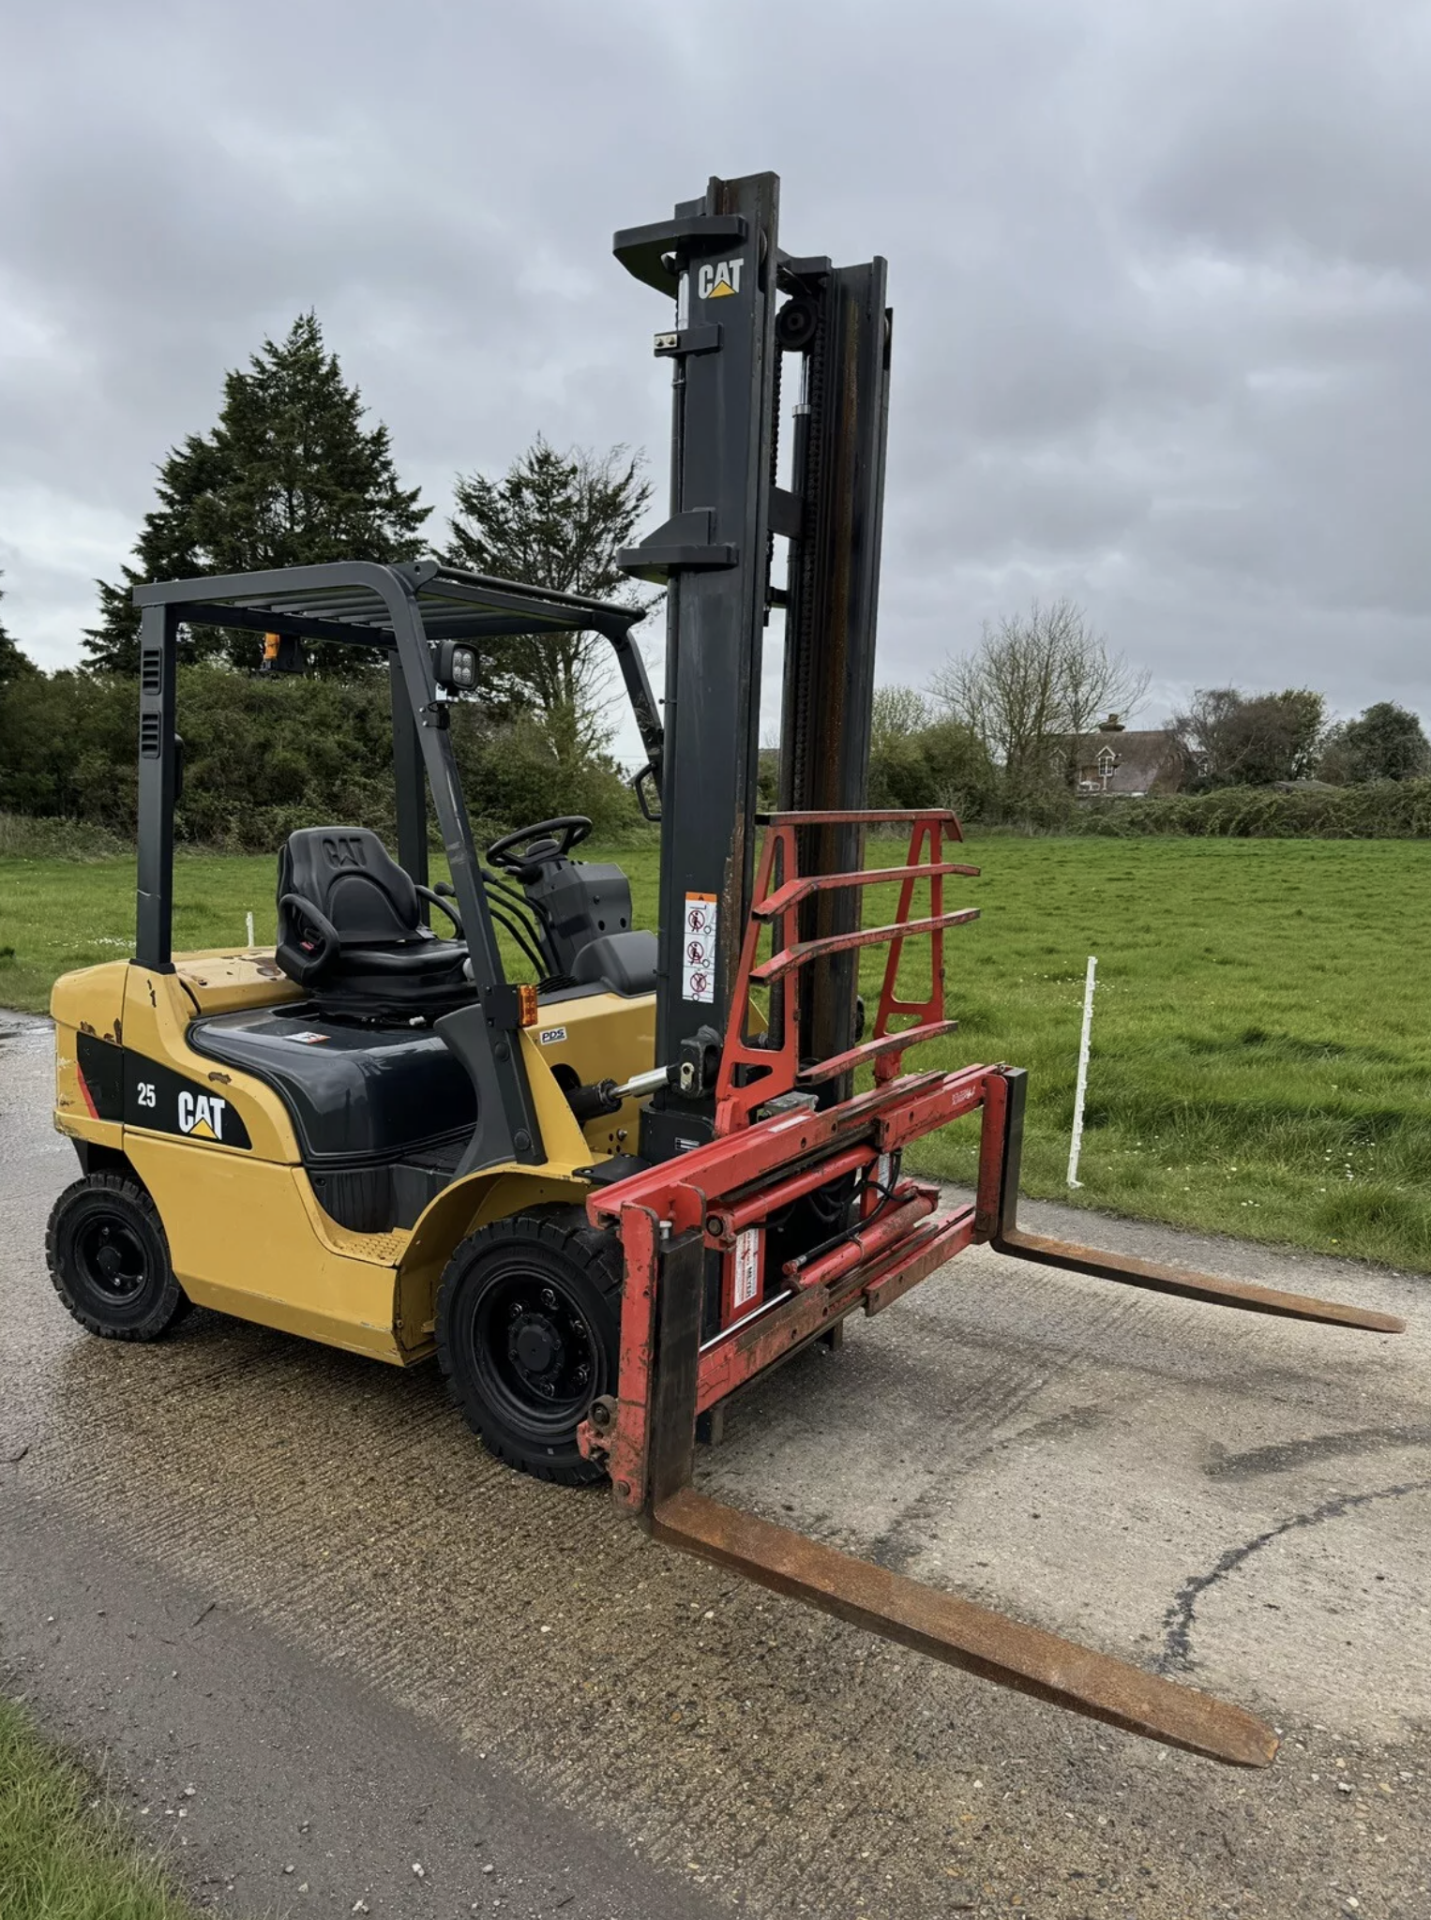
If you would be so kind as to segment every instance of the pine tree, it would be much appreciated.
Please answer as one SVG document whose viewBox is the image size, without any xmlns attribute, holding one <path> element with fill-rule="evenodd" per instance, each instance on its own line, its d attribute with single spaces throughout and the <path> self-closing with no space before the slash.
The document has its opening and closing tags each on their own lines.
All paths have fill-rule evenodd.
<svg viewBox="0 0 1431 1920">
<path fill-rule="evenodd" d="M 633 543 L 634 529 L 652 494 L 639 456 L 618 445 L 601 457 L 579 447 L 558 454 L 540 435 L 499 480 L 477 473 L 458 478 L 446 562 L 489 575 L 631 605 L 647 604 L 615 563 L 618 550 Z M 524 637 L 483 650 L 488 694 L 512 706 L 535 705 L 550 713 L 588 714 L 605 671 L 608 641 L 587 632 Z"/>
<path fill-rule="evenodd" d="M 0 623 L 0 697 L 14 680 L 37 673 L 38 669 L 8 633 L 2 620 Z M 0 600 L 5 596 L 0 589 Z"/>
<path fill-rule="evenodd" d="M 248 367 L 226 375 L 223 409 L 211 434 L 190 436 L 160 465 L 157 504 L 146 516 L 131 566 L 119 584 L 99 583 L 101 622 L 85 639 L 91 669 L 136 673 L 138 621 L 129 592 L 139 581 L 255 570 L 346 559 L 395 561 L 413 558 L 423 549 L 419 531 L 430 510 L 419 503 L 419 490 L 400 487 L 386 426 L 364 427 L 360 391 L 346 384 L 337 356 L 327 350 L 315 314 L 301 314 L 281 343 L 266 339 Z M 191 660 L 216 651 L 244 664 L 255 656 L 253 635 L 210 631 L 183 636 L 180 657 Z M 310 649 L 316 667 L 345 674 L 368 665 L 367 655 L 332 644 Z"/>
</svg>

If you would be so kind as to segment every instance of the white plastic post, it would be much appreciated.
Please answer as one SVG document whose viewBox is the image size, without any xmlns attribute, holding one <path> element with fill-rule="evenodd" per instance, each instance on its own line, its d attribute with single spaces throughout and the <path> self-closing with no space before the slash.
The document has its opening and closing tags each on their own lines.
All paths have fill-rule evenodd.
<svg viewBox="0 0 1431 1920">
<path fill-rule="evenodd" d="M 1067 1184 L 1070 1189 L 1079 1188 L 1082 1183 L 1076 1178 L 1082 1140 L 1096 971 L 1096 957 L 1089 956 L 1087 966 L 1082 1027 L 1076 1084 L 1073 1124 L 1067 1174 Z"/>
<path fill-rule="evenodd" d="M 255 929 L 253 912 L 249 911 L 246 915 L 247 948 L 252 949 L 255 945 Z"/>
</svg>

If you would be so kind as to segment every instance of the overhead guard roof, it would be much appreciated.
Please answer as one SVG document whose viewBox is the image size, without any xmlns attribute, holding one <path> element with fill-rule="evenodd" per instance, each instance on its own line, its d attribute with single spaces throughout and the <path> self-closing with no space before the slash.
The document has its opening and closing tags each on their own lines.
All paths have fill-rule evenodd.
<svg viewBox="0 0 1431 1920">
<path fill-rule="evenodd" d="M 185 620 L 196 624 L 229 625 L 385 647 L 392 645 L 393 624 L 388 597 L 409 587 L 415 594 L 425 633 L 434 640 L 596 629 L 619 641 L 645 612 L 567 593 L 489 577 L 429 560 L 390 566 L 373 562 L 347 561 L 253 573 L 144 584 L 133 591 L 136 606 L 181 603 Z"/>
</svg>

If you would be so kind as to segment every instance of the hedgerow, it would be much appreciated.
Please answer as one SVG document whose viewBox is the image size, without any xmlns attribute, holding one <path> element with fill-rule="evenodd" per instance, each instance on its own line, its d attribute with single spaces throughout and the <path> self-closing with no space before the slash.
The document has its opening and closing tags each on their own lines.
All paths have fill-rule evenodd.
<svg viewBox="0 0 1431 1920">
<path fill-rule="evenodd" d="M 1294 790 L 1231 788 L 1201 794 L 1096 802 L 1082 809 L 1077 830 L 1093 835 L 1130 838 L 1155 835 L 1267 838 L 1395 839 L 1431 837 L 1431 779 L 1377 782 L 1344 787 L 1310 787 Z"/>
</svg>

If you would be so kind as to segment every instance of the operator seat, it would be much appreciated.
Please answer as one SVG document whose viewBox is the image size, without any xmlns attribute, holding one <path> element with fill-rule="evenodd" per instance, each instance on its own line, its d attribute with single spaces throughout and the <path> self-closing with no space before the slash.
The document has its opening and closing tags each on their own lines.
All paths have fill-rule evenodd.
<svg viewBox="0 0 1431 1920">
<path fill-rule="evenodd" d="M 449 917 L 459 935 L 462 929 L 452 908 L 430 889 L 418 886 L 390 856 L 376 833 L 354 825 L 302 829 L 290 835 L 279 857 L 277 964 L 324 1011 L 377 1020 L 434 1017 L 471 1002 L 474 991 L 466 972 L 468 949 L 462 938 L 439 938 L 422 920 L 418 900 L 427 899 Z"/>
</svg>

